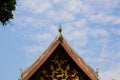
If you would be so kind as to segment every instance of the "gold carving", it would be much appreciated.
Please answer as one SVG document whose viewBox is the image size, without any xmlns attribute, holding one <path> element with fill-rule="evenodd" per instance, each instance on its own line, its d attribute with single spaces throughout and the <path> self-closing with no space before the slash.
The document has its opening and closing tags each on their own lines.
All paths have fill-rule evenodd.
<svg viewBox="0 0 120 80">
<path fill-rule="evenodd" d="M 44 76 L 40 76 L 40 80 L 79 80 L 79 78 L 78 73 L 76 69 L 73 69 L 73 66 L 72 69 L 69 63 L 69 60 L 66 60 L 63 56 L 62 58 L 58 55 L 57 55 L 53 58 L 55 59 L 50 60 L 50 64 L 51 63 L 49 67 L 48 68 L 44 68 L 42 71 L 42 75 Z"/>
</svg>

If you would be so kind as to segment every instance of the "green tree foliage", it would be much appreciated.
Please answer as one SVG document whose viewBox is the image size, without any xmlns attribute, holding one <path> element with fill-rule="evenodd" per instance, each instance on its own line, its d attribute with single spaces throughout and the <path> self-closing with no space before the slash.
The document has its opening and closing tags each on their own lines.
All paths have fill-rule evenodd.
<svg viewBox="0 0 120 80">
<path fill-rule="evenodd" d="M 13 12 L 16 8 L 16 0 L 0 0 L 0 22 L 2 25 L 6 25 L 7 21 L 8 23 L 10 19 L 13 19 Z"/>
</svg>

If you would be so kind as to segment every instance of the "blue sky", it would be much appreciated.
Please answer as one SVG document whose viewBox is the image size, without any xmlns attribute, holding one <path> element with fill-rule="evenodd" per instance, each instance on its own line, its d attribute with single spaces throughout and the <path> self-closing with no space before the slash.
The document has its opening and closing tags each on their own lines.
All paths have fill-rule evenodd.
<svg viewBox="0 0 120 80">
<path fill-rule="evenodd" d="M 41 54 L 49 45 L 54 39 L 58 32 L 57 29 L 60 23 L 61 23 L 63 31 L 62 32 L 63 36 L 65 37 L 68 42 L 76 51 L 94 70 L 98 67 L 100 69 L 99 74 L 100 79 L 103 80 L 112 80 L 112 78 L 115 78 L 116 80 L 120 80 L 120 26 L 120 0 L 87 0 L 33 0 L 18 0 L 17 4 L 17 8 L 15 12 L 14 13 L 14 20 L 11 20 L 10 24 L 4 27 L 0 27 L 0 55 L 1 53 L 0 60 L 0 80 L 17 80 L 20 76 L 19 68 L 22 68 L 24 70 L 31 64 L 35 61 L 37 57 L 41 55 Z"/>
</svg>

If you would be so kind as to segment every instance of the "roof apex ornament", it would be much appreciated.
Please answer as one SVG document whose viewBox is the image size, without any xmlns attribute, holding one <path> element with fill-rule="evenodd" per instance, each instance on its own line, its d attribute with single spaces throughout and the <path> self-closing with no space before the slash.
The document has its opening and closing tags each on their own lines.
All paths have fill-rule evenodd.
<svg viewBox="0 0 120 80">
<path fill-rule="evenodd" d="M 59 33 L 63 32 L 62 31 L 62 28 L 60 23 L 58 29 Z"/>
<path fill-rule="evenodd" d="M 61 35 L 62 29 L 61 24 L 59 24 L 58 30 L 59 34 L 57 35 L 59 35 L 58 39 L 61 40 L 63 39 L 62 34 Z"/>
</svg>

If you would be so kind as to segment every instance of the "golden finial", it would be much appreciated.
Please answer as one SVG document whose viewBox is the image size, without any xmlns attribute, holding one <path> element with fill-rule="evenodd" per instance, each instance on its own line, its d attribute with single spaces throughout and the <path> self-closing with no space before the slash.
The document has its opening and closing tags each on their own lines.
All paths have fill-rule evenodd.
<svg viewBox="0 0 120 80">
<path fill-rule="evenodd" d="M 58 28 L 59 33 L 61 33 L 62 32 L 61 23 Z"/>
<path fill-rule="evenodd" d="M 62 40 L 63 39 L 62 34 L 61 35 L 62 29 L 61 25 L 60 23 L 58 29 L 59 35 L 58 33 L 59 37 L 59 40 Z"/>
</svg>

